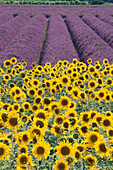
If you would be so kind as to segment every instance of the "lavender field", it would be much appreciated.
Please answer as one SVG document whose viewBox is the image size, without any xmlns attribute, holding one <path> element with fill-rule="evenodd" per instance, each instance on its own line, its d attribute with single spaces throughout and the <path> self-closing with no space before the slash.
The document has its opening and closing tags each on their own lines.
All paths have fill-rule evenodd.
<svg viewBox="0 0 113 170">
<path fill-rule="evenodd" d="M 19 62 L 23 59 L 28 60 L 27 69 L 32 69 L 31 63 L 36 62 L 41 65 L 44 66 L 47 61 L 49 61 L 53 67 L 59 60 L 67 60 L 71 62 L 73 58 L 77 58 L 79 61 L 86 62 L 89 57 L 92 58 L 93 63 L 97 60 L 101 61 L 105 58 L 109 59 L 110 65 L 113 61 L 113 6 L 90 6 L 86 5 L 76 6 L 50 6 L 23 5 L 11 5 L 1 4 L 0 7 L 0 65 L 2 66 L 4 61 L 7 59 L 11 59 L 11 57 L 16 57 Z"/>
<path fill-rule="evenodd" d="M 0 170 L 90 170 L 113 170 L 113 7 L 111 6 L 58 6 L 14 5 L 0 5 Z"/>
</svg>

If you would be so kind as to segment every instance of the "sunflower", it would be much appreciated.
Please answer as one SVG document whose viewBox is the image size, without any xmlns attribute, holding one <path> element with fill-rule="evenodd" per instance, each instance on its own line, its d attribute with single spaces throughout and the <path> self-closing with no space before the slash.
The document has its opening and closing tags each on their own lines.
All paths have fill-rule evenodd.
<svg viewBox="0 0 113 170">
<path fill-rule="evenodd" d="M 38 104 L 35 104 L 31 106 L 31 110 L 34 112 L 38 110 L 39 108 L 40 107 L 36 105 Z"/>
<path fill-rule="evenodd" d="M 108 104 L 109 101 L 110 104 L 111 99 L 111 95 L 110 94 L 106 94 L 105 99 L 105 100 Z"/>
<path fill-rule="evenodd" d="M 14 83 L 11 83 L 8 85 L 9 89 L 10 89 L 16 86 L 15 85 Z"/>
<path fill-rule="evenodd" d="M 90 58 L 88 58 L 87 61 L 88 64 L 91 64 L 92 63 L 92 59 Z"/>
<path fill-rule="evenodd" d="M 24 111 L 28 111 L 31 110 L 31 104 L 28 102 L 24 102 L 23 101 L 22 106 L 24 109 Z"/>
<path fill-rule="evenodd" d="M 77 111 L 74 110 L 76 109 L 71 108 L 73 109 L 68 109 L 70 110 L 66 111 L 64 116 L 67 118 L 69 117 L 74 118 L 78 117 L 77 116 Z"/>
<path fill-rule="evenodd" d="M 67 60 L 63 60 L 65 61 L 62 61 L 62 67 L 68 67 L 69 63 Z"/>
<path fill-rule="evenodd" d="M 72 89 L 74 90 L 71 91 L 71 95 L 73 98 L 74 99 L 78 99 L 79 97 L 80 89 L 76 87 Z"/>
<path fill-rule="evenodd" d="M 103 62 L 103 64 L 108 64 L 109 63 L 108 59 L 104 59 Z"/>
<path fill-rule="evenodd" d="M 8 115 L 5 111 L 1 110 L 3 111 L 0 111 L 0 123 L 3 124 L 8 121 Z"/>
<path fill-rule="evenodd" d="M 12 105 L 14 106 L 13 107 L 12 110 L 15 111 L 19 111 L 20 107 L 20 104 L 16 103 Z"/>
<path fill-rule="evenodd" d="M 106 130 L 107 130 L 108 127 L 112 127 L 113 125 L 112 121 L 109 117 L 105 117 L 102 119 L 101 126 L 102 128 Z"/>
<path fill-rule="evenodd" d="M 80 153 L 81 151 L 81 153 L 85 151 L 86 149 L 86 144 L 84 143 L 85 144 L 81 143 L 80 144 L 76 143 L 78 144 L 74 143 L 76 144 L 72 146 L 74 147 L 75 145 L 75 148 L 79 150 Z"/>
<path fill-rule="evenodd" d="M 2 105 L 3 110 L 8 111 L 10 106 L 10 104 L 8 103 L 6 103 Z"/>
<path fill-rule="evenodd" d="M 13 91 L 17 97 L 21 96 L 22 90 L 18 87 L 16 86 L 14 87 L 10 90 L 14 90 Z"/>
<path fill-rule="evenodd" d="M 19 137 L 21 141 L 21 143 L 26 144 L 30 142 L 31 140 L 29 131 L 24 131 L 19 133 Z"/>
<path fill-rule="evenodd" d="M 100 136 L 98 132 L 88 132 L 90 133 L 86 134 L 86 141 L 88 142 L 88 146 L 91 148 L 93 148 L 98 141 L 98 140 L 103 139 L 103 136 L 101 134 Z"/>
<path fill-rule="evenodd" d="M 44 140 L 40 140 L 42 141 L 36 141 L 38 142 L 34 145 L 33 146 L 32 152 L 35 157 L 39 159 L 43 159 L 41 158 L 45 159 L 47 158 L 47 157 L 50 153 L 51 148 L 49 143 Z"/>
<path fill-rule="evenodd" d="M 56 136 L 62 137 L 61 136 L 63 133 L 63 131 L 60 126 L 58 126 L 55 122 L 54 124 L 51 128 L 51 133 L 55 135 Z"/>
<path fill-rule="evenodd" d="M 80 121 L 76 118 L 78 117 L 74 118 L 69 118 L 70 124 L 70 130 L 74 130 L 78 127 L 78 123 Z"/>
<path fill-rule="evenodd" d="M 28 153 L 28 147 L 24 144 L 20 144 L 19 147 L 19 151 L 21 154 L 24 153 Z"/>
<path fill-rule="evenodd" d="M 39 106 L 42 100 L 41 97 L 35 97 L 34 102 L 37 106 Z"/>
<path fill-rule="evenodd" d="M 72 72 L 71 78 L 73 78 L 75 79 L 73 80 L 78 79 L 79 73 L 77 71 L 73 71 L 73 74 Z"/>
<path fill-rule="evenodd" d="M 72 62 L 75 66 L 78 62 L 78 60 L 76 58 L 73 58 L 73 62 Z"/>
<path fill-rule="evenodd" d="M 29 117 L 27 115 L 23 115 L 22 117 L 21 115 L 21 119 L 23 123 L 23 124 L 27 124 L 29 120 Z"/>
<path fill-rule="evenodd" d="M 102 69 L 101 65 L 100 64 L 96 64 L 95 66 L 96 70 L 100 71 L 98 70 Z"/>
<path fill-rule="evenodd" d="M 41 118 L 37 117 L 39 118 L 34 118 L 33 121 L 33 126 L 34 124 L 37 128 L 38 126 L 44 130 L 47 129 L 48 123 Z"/>
<path fill-rule="evenodd" d="M 42 99 L 42 102 L 43 106 L 49 106 L 51 102 L 52 97 L 51 99 L 51 97 L 46 97 Z"/>
<path fill-rule="evenodd" d="M 3 74 L 3 81 L 4 79 L 7 83 L 11 78 L 9 74 L 5 74 L 4 76 Z"/>
<path fill-rule="evenodd" d="M 3 161 L 4 161 L 4 156 L 6 160 L 7 159 L 9 158 L 9 153 L 11 153 L 7 151 L 9 151 L 9 147 L 7 146 L 5 146 L 7 145 L 1 142 L 0 143 L 0 160 Z"/>
<path fill-rule="evenodd" d="M 12 64 L 16 64 L 17 62 L 17 60 L 14 56 L 13 59 L 12 57 L 10 61 L 11 63 Z"/>
<path fill-rule="evenodd" d="M 24 84 L 23 83 L 22 88 L 25 92 L 26 91 L 28 90 L 28 87 Z"/>
<path fill-rule="evenodd" d="M 106 85 L 113 85 L 113 81 L 112 78 L 108 78 L 104 81 L 108 84 Z"/>
<path fill-rule="evenodd" d="M 25 169 L 26 165 L 31 165 L 31 168 L 34 164 L 33 163 L 32 156 L 28 156 L 28 154 L 26 153 L 21 153 L 18 155 L 16 167 L 20 169 L 20 168 Z"/>
<path fill-rule="evenodd" d="M 80 100 L 83 100 L 84 101 L 88 99 L 88 98 L 85 92 L 84 91 L 80 91 L 79 94 L 79 96 L 78 96 Z"/>
<path fill-rule="evenodd" d="M 104 117 L 101 113 L 96 113 L 98 114 L 94 117 L 94 121 L 95 120 L 100 124 Z"/>
<path fill-rule="evenodd" d="M 70 92 L 73 88 L 73 87 L 74 86 L 70 85 L 66 87 L 66 90 L 69 94 Z"/>
<path fill-rule="evenodd" d="M 113 113 L 110 111 L 106 111 L 105 114 L 107 117 L 112 117 L 113 115 Z"/>
<path fill-rule="evenodd" d="M 100 75 L 103 77 L 107 77 L 108 76 L 108 72 L 105 68 L 101 73 Z"/>
<path fill-rule="evenodd" d="M 57 108 L 56 106 L 53 110 L 53 112 L 56 116 L 60 114 L 61 112 L 61 108 L 57 106 Z"/>
<path fill-rule="evenodd" d="M 100 142 L 100 139 L 97 143 L 96 142 L 95 149 L 98 155 L 102 158 L 109 155 L 108 148 L 106 145 L 106 142 L 103 138 Z"/>
<path fill-rule="evenodd" d="M 62 116 L 56 116 L 54 120 L 55 124 L 59 125 L 58 126 L 63 123 L 64 117 Z"/>
<path fill-rule="evenodd" d="M 56 89 L 55 88 L 51 88 L 50 91 L 53 96 L 57 93 Z"/>
<path fill-rule="evenodd" d="M 35 118 L 40 118 L 46 121 L 47 117 L 47 112 L 43 109 L 38 109 L 35 113 L 34 119 Z"/>
<path fill-rule="evenodd" d="M 94 100 L 96 98 L 96 94 L 92 92 L 92 93 L 89 94 L 89 100 Z"/>
<path fill-rule="evenodd" d="M 58 142 L 59 146 L 55 146 L 56 151 L 57 150 L 56 154 L 58 155 L 56 156 L 60 156 L 59 157 L 64 159 L 65 158 L 68 156 L 71 156 L 73 153 L 73 151 L 71 143 L 70 144 L 67 140 L 67 142 L 62 142 L 62 140 L 59 144 Z"/>
<path fill-rule="evenodd" d="M 81 112 L 80 115 L 80 120 L 82 124 L 89 124 L 90 122 L 90 117 L 89 112 L 88 112 L 84 111 L 86 112 Z"/>
<path fill-rule="evenodd" d="M 42 88 L 37 90 L 37 94 L 38 98 L 40 95 L 41 97 L 44 92 Z"/>
<path fill-rule="evenodd" d="M 30 87 L 27 92 L 27 95 L 33 98 L 35 97 L 37 92 L 36 91 L 33 87 Z"/>
<path fill-rule="evenodd" d="M 97 93 L 97 98 L 98 96 L 99 101 L 105 100 L 106 94 L 105 90 L 104 89 L 100 89 Z"/>
<path fill-rule="evenodd" d="M 109 73 L 110 76 L 113 77 L 113 68 L 110 68 Z"/>
<path fill-rule="evenodd" d="M 69 75 L 69 76 L 73 73 L 73 69 L 72 68 L 68 68 L 66 71 L 67 75 Z"/>
<path fill-rule="evenodd" d="M 4 72 L 2 68 L 0 68 L 0 75 L 4 74 Z"/>
<path fill-rule="evenodd" d="M 63 86 L 66 86 L 70 84 L 70 78 L 66 75 L 64 76 L 62 76 L 60 82 Z"/>
<path fill-rule="evenodd" d="M 103 80 L 102 78 L 97 78 L 96 80 L 98 84 L 99 87 L 102 87 L 104 85 Z"/>
<path fill-rule="evenodd" d="M 90 115 L 90 119 L 92 119 L 97 115 L 97 111 L 95 110 L 91 110 L 87 113 Z"/>
<path fill-rule="evenodd" d="M 6 123 L 6 125 L 8 128 L 9 129 L 13 130 L 12 129 L 14 130 L 15 133 L 21 124 L 21 122 L 19 120 L 19 114 L 16 113 L 18 112 L 12 111 L 10 112 L 8 112 L 8 119 Z"/>
<path fill-rule="evenodd" d="M 88 128 L 89 130 L 89 126 L 87 125 L 83 125 L 78 127 L 78 132 L 79 132 L 81 136 L 84 136 L 89 133 Z"/>
<path fill-rule="evenodd" d="M 39 80 L 35 79 L 31 79 L 30 82 L 30 83 L 34 88 L 38 87 L 41 83 L 40 84 Z"/>
<path fill-rule="evenodd" d="M 113 138 L 113 127 L 109 127 L 108 129 L 107 127 L 107 135 L 109 138 Z"/>
<path fill-rule="evenodd" d="M 69 106 L 69 110 L 73 110 L 74 109 L 75 111 L 77 104 L 73 101 L 71 101 L 71 105 Z"/>
<path fill-rule="evenodd" d="M 58 103 L 54 101 L 50 103 L 49 108 L 52 113 L 53 111 L 57 106 L 58 108 Z"/>
<path fill-rule="evenodd" d="M 64 162 L 66 161 L 59 159 L 61 160 L 58 160 L 55 162 L 55 166 L 54 164 L 53 167 L 55 170 L 68 170 L 68 166 L 67 162 Z"/>
<path fill-rule="evenodd" d="M 84 156 L 86 157 L 84 158 L 89 165 L 91 167 L 95 166 L 96 163 L 97 165 L 97 158 L 91 155 L 86 155 L 88 156 Z"/>
<path fill-rule="evenodd" d="M 30 128 L 30 132 L 29 130 L 30 134 L 30 138 L 31 137 L 33 141 L 34 137 L 38 137 L 38 139 L 44 139 L 45 133 L 45 131 L 39 127 L 38 127 L 34 125 Z"/>
<path fill-rule="evenodd" d="M 88 83 L 89 90 L 90 88 L 91 90 L 95 88 L 96 86 L 97 88 L 97 84 L 95 80 L 90 80 Z"/>
<path fill-rule="evenodd" d="M 11 64 L 10 60 L 6 60 L 5 62 L 4 60 L 4 67 L 8 68 L 9 66 L 10 68 Z"/>
<path fill-rule="evenodd" d="M 70 130 L 70 123 L 69 119 L 65 119 L 63 122 L 61 128 L 62 126 L 62 129 Z"/>
<path fill-rule="evenodd" d="M 95 72 L 95 67 L 90 64 L 88 67 L 88 71 L 90 75 L 91 74 Z"/>
<path fill-rule="evenodd" d="M 65 95 L 66 96 L 62 96 L 60 97 L 59 106 L 63 109 L 69 109 L 69 107 L 71 104 L 71 99 Z"/>
</svg>

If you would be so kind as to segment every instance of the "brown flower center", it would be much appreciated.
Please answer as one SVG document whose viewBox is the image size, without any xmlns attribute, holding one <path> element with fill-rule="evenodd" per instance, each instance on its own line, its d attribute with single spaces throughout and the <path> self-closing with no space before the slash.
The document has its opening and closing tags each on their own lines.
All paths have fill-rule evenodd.
<svg viewBox="0 0 113 170">
<path fill-rule="evenodd" d="M 64 107 L 65 106 L 69 104 L 68 103 L 67 99 L 63 99 L 61 103 Z"/>
<path fill-rule="evenodd" d="M 45 151 L 43 147 L 38 147 L 37 150 L 37 154 L 44 154 L 44 150 Z"/>
<path fill-rule="evenodd" d="M 44 127 L 44 123 L 42 121 L 38 120 L 36 123 L 36 126 L 40 125 L 40 128 Z"/>
<path fill-rule="evenodd" d="M 69 155 L 70 151 L 70 149 L 66 146 L 65 146 L 61 148 L 61 153 L 64 155 Z"/>
<path fill-rule="evenodd" d="M 58 170 L 65 170 L 65 165 L 62 163 L 61 162 L 58 166 Z"/>
<path fill-rule="evenodd" d="M 2 148 L 0 148 L 0 155 L 3 155 L 4 153 L 4 149 Z"/>
<path fill-rule="evenodd" d="M 110 125 L 110 121 L 107 119 L 103 121 L 104 126 L 109 126 Z"/>
<path fill-rule="evenodd" d="M 100 148 L 101 152 L 106 152 L 107 150 L 104 143 L 103 143 L 99 145 L 99 150 Z"/>
<path fill-rule="evenodd" d="M 16 126 L 18 122 L 17 123 L 17 118 L 10 118 L 9 121 L 12 126 Z"/>
<path fill-rule="evenodd" d="M 27 157 L 26 156 L 22 156 L 20 159 L 20 161 L 22 164 L 26 164 L 27 162 Z"/>
</svg>

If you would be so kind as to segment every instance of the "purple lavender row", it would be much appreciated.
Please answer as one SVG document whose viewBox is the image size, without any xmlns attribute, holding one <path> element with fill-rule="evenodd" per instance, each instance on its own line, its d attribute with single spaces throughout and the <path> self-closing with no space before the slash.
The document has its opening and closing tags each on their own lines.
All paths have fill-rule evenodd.
<svg viewBox="0 0 113 170">
<path fill-rule="evenodd" d="M 85 14 L 82 18 L 83 21 L 94 31 L 106 42 L 113 48 L 113 27 L 110 25 L 102 21 L 91 14 Z"/>
<path fill-rule="evenodd" d="M 0 15 L 0 25 L 1 25 L 10 20 L 14 18 L 14 17 L 11 12 L 5 12 L 1 14 Z"/>
<path fill-rule="evenodd" d="M 0 55 L 1 60 L 0 63 L 2 66 L 3 64 L 3 62 L 7 59 L 11 59 L 12 57 L 16 57 L 19 63 L 23 58 L 27 63 L 27 69 L 32 69 L 32 66 L 31 66 L 34 61 L 35 63 L 38 58 L 42 48 L 42 43 L 44 35 L 44 34 L 46 30 L 47 21 L 45 16 L 43 15 L 36 15 L 32 20 L 29 25 L 24 28 L 21 32 L 12 42 Z"/>
<path fill-rule="evenodd" d="M 73 38 L 73 40 L 75 44 L 83 62 L 87 63 L 87 59 L 90 58 L 92 58 L 93 63 L 94 62 L 98 60 L 101 64 L 103 62 L 101 61 L 105 58 L 109 59 L 109 61 L 112 65 L 113 61 L 113 49 L 103 40 L 87 25 L 77 16 L 69 15 L 65 18 L 67 26 L 70 31 L 71 34 Z"/>
<path fill-rule="evenodd" d="M 99 13 L 98 18 L 107 23 L 111 25 L 112 27 L 113 25 L 113 17 L 105 13 L 104 14 L 100 14 Z"/>
<path fill-rule="evenodd" d="M 75 50 L 72 42 L 68 31 L 64 21 L 62 17 L 61 16 L 56 14 L 57 15 L 52 15 L 50 18 L 48 28 L 46 42 L 43 53 L 43 58 L 41 64 L 42 66 L 46 65 L 44 64 L 49 61 L 50 62 L 52 67 L 60 60 L 69 60 L 67 61 L 72 62 L 73 58 L 77 58 L 79 60 L 78 56 Z"/>
<path fill-rule="evenodd" d="M 20 15 L 15 18 L 5 23 L 0 26 L 0 52 L 4 50 L 7 46 L 8 45 L 9 45 L 16 35 L 21 31 L 22 31 L 23 27 L 25 27 L 30 21 L 30 17 L 27 15 Z"/>
</svg>

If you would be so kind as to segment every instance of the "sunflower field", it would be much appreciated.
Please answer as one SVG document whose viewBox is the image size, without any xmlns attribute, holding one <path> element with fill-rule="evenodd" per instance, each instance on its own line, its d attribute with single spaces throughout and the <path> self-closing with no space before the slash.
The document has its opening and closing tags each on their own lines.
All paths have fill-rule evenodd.
<svg viewBox="0 0 113 170">
<path fill-rule="evenodd" d="M 63 61 L 59 60 L 55 66 L 51 68 L 51 64 L 47 62 L 44 67 L 35 63 L 32 63 L 32 70 L 26 70 L 27 63 L 23 60 L 17 63 L 17 59 L 13 57 L 9 60 L 4 61 L 4 66 L 0 70 L 0 170 L 58 170 L 100 170 L 104 169 L 111 170 L 113 169 L 113 64 L 110 66 L 108 59 L 104 59 L 102 65 L 97 60 L 93 65 L 91 57 L 87 59 L 87 64 L 80 62 L 74 57 L 72 63 L 70 63 L 66 60 Z"/>
</svg>

